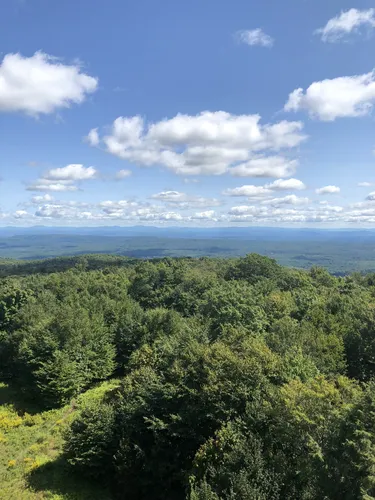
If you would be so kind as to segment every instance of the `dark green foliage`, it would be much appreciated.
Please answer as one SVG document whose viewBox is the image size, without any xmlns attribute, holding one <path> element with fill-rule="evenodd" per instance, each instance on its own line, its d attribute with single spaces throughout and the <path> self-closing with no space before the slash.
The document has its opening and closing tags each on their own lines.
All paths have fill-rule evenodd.
<svg viewBox="0 0 375 500">
<path fill-rule="evenodd" d="M 212 331 L 214 335 L 218 335 L 226 327 L 236 327 L 243 326 L 247 328 L 249 332 L 260 333 L 266 324 L 266 318 L 263 310 L 259 303 L 259 298 L 253 288 L 245 282 L 239 281 L 231 281 L 219 283 L 207 291 L 204 296 L 204 301 L 201 309 L 204 317 L 210 318 Z"/>
<path fill-rule="evenodd" d="M 207 494 L 214 495 L 213 498 L 226 498 L 230 499 L 243 498 L 252 498 L 262 500 L 271 500 L 279 498 L 279 487 L 277 475 L 268 468 L 265 460 L 265 456 L 261 439 L 246 431 L 246 427 L 242 421 L 234 421 L 225 424 L 215 436 L 211 438 L 198 450 L 193 463 L 193 474 L 190 479 L 191 484 L 190 499 L 205 499 Z"/>
<path fill-rule="evenodd" d="M 97 478 L 104 479 L 109 475 L 114 473 L 113 468 L 113 456 L 116 451 L 114 447 L 116 440 L 113 432 L 115 428 L 114 423 L 115 416 L 113 407 L 110 404 L 104 403 L 102 405 L 92 404 L 83 410 L 78 418 L 73 422 L 70 430 L 67 434 L 66 458 L 79 472 L 83 471 L 84 473 Z"/>
<path fill-rule="evenodd" d="M 276 260 L 256 254 L 250 254 L 245 257 L 240 259 L 231 267 L 227 271 L 226 279 L 245 280 L 252 284 L 259 282 L 257 281 L 270 280 L 277 281 L 281 276 L 282 268 L 277 264 Z"/>
<path fill-rule="evenodd" d="M 78 473 L 107 482 L 118 499 L 261 500 L 368 500 L 375 497 L 375 388 L 375 281 L 373 275 L 338 278 L 315 266 L 308 272 L 283 268 L 274 260 L 253 253 L 243 258 L 223 261 L 218 259 L 163 259 L 152 261 L 113 260 L 101 257 L 51 261 L 45 266 L 30 263 L 24 275 L 0 279 L 0 377 L 12 378 L 18 387 L 47 408 L 69 402 L 92 384 L 115 375 L 122 378 L 119 388 L 103 400 L 86 405 L 74 421 L 66 437 L 66 458 Z"/>
<path fill-rule="evenodd" d="M 375 497 L 375 476 L 374 465 L 375 443 L 375 387 L 372 381 L 366 388 L 360 400 L 355 403 L 339 427 L 331 428 L 330 445 L 330 454 L 328 458 L 325 477 L 323 477 L 322 486 L 330 497 L 335 498 L 339 496 L 343 498 L 362 498 L 368 500 Z"/>
</svg>

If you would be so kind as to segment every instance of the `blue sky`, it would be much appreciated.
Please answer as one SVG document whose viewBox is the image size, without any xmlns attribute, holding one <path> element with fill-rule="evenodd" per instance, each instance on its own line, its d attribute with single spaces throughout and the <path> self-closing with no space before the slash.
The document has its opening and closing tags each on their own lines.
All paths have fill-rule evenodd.
<svg viewBox="0 0 375 500">
<path fill-rule="evenodd" d="M 372 226 L 375 222 L 375 140 L 374 127 L 375 79 L 373 55 L 375 40 L 375 12 L 370 1 L 318 0 L 253 1 L 193 0 L 188 2 L 140 0 L 131 3 L 118 0 L 67 0 L 58 3 L 47 0 L 5 0 L 0 7 L 0 177 L 0 225 L 127 225 L 142 224 L 165 225 L 264 225 L 341 227 Z"/>
</svg>

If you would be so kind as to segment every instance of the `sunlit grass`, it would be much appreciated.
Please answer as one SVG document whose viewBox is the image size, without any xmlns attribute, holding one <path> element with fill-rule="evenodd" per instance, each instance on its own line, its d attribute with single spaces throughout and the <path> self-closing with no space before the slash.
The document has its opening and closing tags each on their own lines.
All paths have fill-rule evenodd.
<svg viewBox="0 0 375 500">
<path fill-rule="evenodd" d="M 34 407 L 32 414 L 24 410 L 29 408 L 29 404 L 22 405 L 22 399 L 18 391 L 1 382 L 0 385 L 0 500 L 34 500 L 39 499 L 62 500 L 109 500 L 111 497 L 107 491 L 96 484 L 74 475 L 71 470 L 67 468 L 62 452 L 65 430 L 80 409 L 93 399 L 100 399 L 110 390 L 114 389 L 118 385 L 118 381 L 109 381 L 92 388 L 69 405 L 57 410 L 46 411 L 37 413 Z"/>
</svg>

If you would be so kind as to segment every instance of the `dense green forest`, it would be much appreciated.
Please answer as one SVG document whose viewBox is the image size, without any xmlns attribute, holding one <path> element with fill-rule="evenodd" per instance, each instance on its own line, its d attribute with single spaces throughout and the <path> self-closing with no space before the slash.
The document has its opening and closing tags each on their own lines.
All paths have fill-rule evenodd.
<svg viewBox="0 0 375 500">
<path fill-rule="evenodd" d="M 322 268 L 314 267 L 306 271 L 283 267 L 268 257 L 251 254 L 241 258 L 169 258 L 147 261 L 118 257 L 98 256 L 25 263 L 5 261 L 0 264 L 0 478 L 2 499 L 88 499 L 253 500 L 375 499 L 375 274 L 334 277 Z"/>
</svg>

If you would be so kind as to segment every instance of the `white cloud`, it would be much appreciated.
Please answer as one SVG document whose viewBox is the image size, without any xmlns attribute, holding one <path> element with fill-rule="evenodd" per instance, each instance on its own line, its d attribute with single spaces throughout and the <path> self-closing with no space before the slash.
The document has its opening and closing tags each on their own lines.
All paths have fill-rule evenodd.
<svg viewBox="0 0 375 500">
<path fill-rule="evenodd" d="M 98 224 L 113 223 L 113 221 L 120 221 L 131 224 L 138 223 L 153 225 L 186 225 L 225 224 L 232 223 L 237 224 L 276 225 L 315 224 L 343 225 L 347 226 L 352 224 L 373 225 L 375 221 L 375 192 L 369 195 L 368 200 L 348 206 L 340 206 L 311 202 L 306 198 L 299 197 L 293 194 L 277 198 L 260 198 L 247 205 L 241 205 L 230 208 L 225 212 L 221 211 L 208 210 L 183 213 L 173 209 L 168 210 L 165 206 L 166 202 L 158 205 L 140 201 L 128 200 L 109 200 L 94 204 L 81 203 L 76 201 L 58 201 L 48 202 L 38 206 L 34 213 L 28 212 L 24 209 L 11 213 L 0 212 L 0 219 L 13 221 L 31 222 L 37 218 L 53 221 L 58 220 L 79 225 L 89 221 Z"/>
<path fill-rule="evenodd" d="M 211 210 L 207 211 L 201 212 L 196 213 L 189 218 L 192 220 L 204 220 L 217 221 L 217 219 L 215 216 L 215 211 Z"/>
<path fill-rule="evenodd" d="M 347 221 L 352 217 L 352 213 L 348 211 L 344 211 L 343 207 L 312 207 L 306 206 L 309 200 L 302 198 L 295 197 L 295 195 L 290 195 L 290 197 L 279 198 L 278 200 L 285 200 L 285 203 L 275 204 L 259 206 L 247 205 L 232 207 L 227 213 L 226 220 L 230 222 L 250 222 L 260 224 L 274 224 L 283 223 L 287 224 L 302 223 L 331 223 Z M 285 205 L 298 205 L 298 208 L 288 207 L 282 207 Z"/>
<path fill-rule="evenodd" d="M 329 186 L 326 186 L 316 189 L 316 192 L 318 195 L 329 194 L 339 193 L 340 192 L 340 188 L 336 186 L 332 185 L 327 185 Z"/>
<path fill-rule="evenodd" d="M 43 192 L 44 191 L 48 192 L 49 191 L 54 192 L 73 191 L 77 191 L 78 187 L 71 182 L 73 181 L 54 181 L 42 178 L 29 185 L 26 189 L 29 191 L 39 191 Z"/>
<path fill-rule="evenodd" d="M 165 191 L 152 195 L 151 198 L 164 202 L 171 205 L 175 205 L 182 209 L 187 209 L 189 208 L 217 206 L 221 205 L 220 199 L 212 198 L 207 198 L 199 196 L 186 194 L 181 192 L 175 191 Z"/>
<path fill-rule="evenodd" d="M 360 187 L 370 187 L 372 184 L 370 182 L 366 182 L 366 181 L 364 182 L 360 182 L 357 184 L 359 188 Z"/>
<path fill-rule="evenodd" d="M 365 26 L 369 28 L 375 28 L 375 9 L 360 10 L 352 8 L 347 11 L 341 13 L 335 17 L 329 20 L 325 26 L 315 31 L 315 34 L 321 35 L 321 39 L 325 42 L 337 42 L 347 35 L 353 32 L 358 32 L 360 27 Z"/>
<path fill-rule="evenodd" d="M 339 213 L 343 212 L 344 208 L 341 206 L 334 206 L 326 204 L 324 207 L 325 212 L 326 211 Z"/>
<path fill-rule="evenodd" d="M 131 170 L 122 169 L 117 172 L 115 177 L 117 180 L 121 180 L 128 177 L 132 175 L 132 174 Z"/>
<path fill-rule="evenodd" d="M 236 206 L 231 208 L 229 212 L 230 215 L 252 215 L 258 212 L 259 212 L 259 207 L 243 205 L 244 206 Z"/>
<path fill-rule="evenodd" d="M 53 200 L 53 197 L 51 195 L 47 194 L 43 195 L 41 195 L 33 196 L 31 200 L 33 204 L 38 204 L 51 201 Z"/>
<path fill-rule="evenodd" d="M 126 211 L 126 213 L 139 207 L 139 203 L 132 201 L 124 200 L 116 201 L 108 200 L 99 203 L 98 206 L 105 214 L 110 215 L 116 214 L 116 215 L 120 214 L 123 215 Z"/>
<path fill-rule="evenodd" d="M 366 200 L 371 201 L 375 201 L 375 192 L 371 192 L 366 198 Z"/>
<path fill-rule="evenodd" d="M 30 191 L 49 191 L 53 192 L 74 191 L 78 190 L 78 186 L 74 183 L 96 178 L 98 173 L 96 169 L 92 167 L 85 167 L 79 164 L 71 164 L 64 167 L 53 169 L 46 171 L 41 178 L 37 179 L 34 183 L 30 184 L 26 189 Z M 51 201 L 45 199 L 43 201 Z"/>
<path fill-rule="evenodd" d="M 13 214 L 14 218 L 18 219 L 22 219 L 26 218 L 31 216 L 30 215 L 27 211 L 23 210 L 18 210 Z"/>
<path fill-rule="evenodd" d="M 76 220 L 88 220 L 107 221 L 112 219 L 137 220 L 138 215 L 140 215 L 142 205 L 135 202 L 126 200 L 114 201 L 102 201 L 96 205 L 90 205 L 83 203 L 58 201 L 39 207 L 35 214 L 38 217 L 53 219 Z M 148 213 L 147 209 L 143 209 L 143 213 Z"/>
<path fill-rule="evenodd" d="M 275 124 L 260 125 L 260 115 L 232 115 L 223 111 L 213 112 L 206 111 L 194 116 L 178 114 L 173 118 L 146 125 L 140 116 L 116 118 L 112 126 L 111 134 L 100 138 L 97 131 L 90 143 L 97 144 L 102 142 L 107 152 L 126 160 L 142 166 L 160 165 L 180 175 L 221 175 L 229 171 L 232 175 L 247 176 L 285 177 L 291 175 L 297 166 L 297 160 L 288 160 L 280 156 L 256 156 L 261 152 L 289 150 L 298 146 L 307 137 L 302 133 L 303 123 L 283 121 Z"/>
<path fill-rule="evenodd" d="M 308 204 L 310 200 L 306 197 L 299 197 L 293 194 L 292 195 L 288 195 L 284 197 L 274 198 L 269 200 L 265 200 L 261 203 L 275 206 L 280 205 L 303 205 Z"/>
<path fill-rule="evenodd" d="M 274 190 L 302 190 L 306 189 L 306 187 L 304 183 L 297 179 L 292 178 L 288 179 L 279 179 L 267 185 L 268 188 Z"/>
<path fill-rule="evenodd" d="M 177 202 L 186 201 L 187 197 L 188 196 L 184 193 L 176 191 L 164 191 L 159 193 L 158 193 L 151 196 L 152 198 L 157 199 L 162 201 L 173 202 Z"/>
<path fill-rule="evenodd" d="M 154 225 L 161 224 L 185 224 L 196 225 L 208 223 L 218 223 L 271 224 L 320 224 L 346 225 L 356 223 L 366 224 L 375 222 L 375 192 L 369 196 L 369 200 L 345 207 L 333 205 L 316 203 L 309 204 L 310 200 L 293 195 L 270 199 L 261 198 L 248 205 L 241 205 L 232 207 L 225 212 L 216 212 L 212 210 L 208 210 L 183 214 L 176 210 L 168 210 L 165 206 L 130 200 L 109 200 L 94 204 L 81 203 L 74 201 L 55 201 L 38 206 L 34 214 L 21 210 L 11 213 L 0 213 L 1 218 L 7 220 L 31 220 L 36 217 L 48 220 L 62 220 L 66 222 L 81 224 L 85 221 L 92 221 L 98 223 L 110 223 L 117 220 L 132 224 L 137 223 L 142 223 Z"/>
<path fill-rule="evenodd" d="M 302 190 L 306 188 L 303 182 L 297 179 L 292 178 L 287 180 L 279 179 L 271 183 L 267 184 L 263 186 L 247 185 L 230 189 L 226 189 L 223 193 L 224 195 L 233 196 L 246 196 L 250 198 L 266 197 L 272 195 L 274 191 L 291 190 Z M 285 197 L 286 201 L 288 199 L 292 200 L 296 198 L 293 194 L 291 197 Z M 281 198 L 277 198 L 274 200 L 281 200 Z"/>
<path fill-rule="evenodd" d="M 260 115 L 232 115 L 224 111 L 212 112 L 206 111 L 194 116 L 179 114 L 171 119 L 166 119 L 150 125 L 148 135 L 150 139 L 156 141 L 164 147 L 173 146 L 182 146 L 186 145 L 203 147 L 214 146 L 220 149 L 198 150 L 199 154 L 208 151 L 208 156 L 216 157 L 218 152 L 222 152 L 222 148 L 229 148 L 229 152 L 224 149 L 224 153 L 232 160 L 243 161 L 246 149 L 259 150 L 270 148 L 277 149 L 284 147 L 292 147 L 298 145 L 305 137 L 300 135 L 303 125 L 299 122 L 290 122 L 284 121 L 271 125 L 259 125 Z M 139 116 L 128 120 L 133 121 L 136 128 L 137 143 L 141 125 Z"/>
<path fill-rule="evenodd" d="M 71 164 L 64 167 L 49 170 L 44 174 L 43 178 L 51 180 L 66 181 L 79 181 L 92 179 L 96 177 L 97 173 L 96 169 L 92 167 L 85 167 L 80 164 Z"/>
<path fill-rule="evenodd" d="M 247 185 L 239 187 L 230 189 L 226 189 L 222 194 L 229 196 L 238 196 L 255 197 L 253 198 L 259 197 L 263 197 L 271 194 L 272 192 L 271 190 L 263 186 Z"/>
<path fill-rule="evenodd" d="M 36 217 L 44 218 L 57 219 L 77 219 L 82 218 L 81 213 L 74 208 L 68 206 L 57 204 L 45 204 L 37 209 L 35 213 Z"/>
<path fill-rule="evenodd" d="M 69 65 L 64 65 L 57 59 L 42 52 L 36 52 L 32 57 L 25 57 L 18 53 L 5 55 L 0 66 L 0 111 L 7 112 L 22 112 L 32 115 L 47 114 L 55 112 L 58 108 L 67 108 L 74 104 L 79 104 L 83 102 L 89 93 L 95 92 L 98 85 L 98 79 L 81 72 L 79 64 Z"/>
<path fill-rule="evenodd" d="M 274 39 L 263 31 L 260 27 L 252 30 L 241 30 L 236 33 L 235 38 L 240 42 L 252 46 L 272 47 L 274 43 Z"/>
<path fill-rule="evenodd" d="M 260 157 L 252 159 L 247 162 L 238 165 L 231 168 L 230 172 L 233 176 L 240 177 L 287 177 L 294 174 L 298 166 L 298 160 L 290 160 L 280 156 L 270 156 L 268 157 Z"/>
<path fill-rule="evenodd" d="M 193 184 L 199 183 L 199 180 L 198 179 L 190 178 L 185 178 L 184 180 L 183 178 L 183 182 L 186 184 L 194 183 Z"/>
<path fill-rule="evenodd" d="M 287 102 L 284 107 L 284 111 L 293 111 L 306 110 L 311 116 L 323 121 L 333 121 L 337 118 L 344 117 L 358 117 L 366 115 L 371 112 L 375 98 L 375 72 L 373 71 L 366 74 L 328 79 L 312 83 L 305 92 L 302 88 L 295 89 L 290 95 Z"/>
<path fill-rule="evenodd" d="M 140 220 L 155 221 L 182 221 L 183 219 L 182 215 L 178 213 L 174 212 L 164 212 L 160 213 L 150 213 L 140 217 Z"/>
<path fill-rule="evenodd" d="M 90 131 L 86 137 L 84 138 L 86 142 L 87 142 L 92 146 L 98 146 L 100 142 L 98 131 L 98 128 L 95 128 L 91 130 Z"/>
<path fill-rule="evenodd" d="M 119 220 L 132 223 L 137 222 L 162 223 L 184 221 L 189 222 L 190 216 L 184 217 L 176 212 L 167 211 L 160 206 L 153 206 L 144 203 L 125 200 L 113 201 L 107 201 L 96 204 L 90 204 L 73 201 L 56 201 L 52 203 L 46 203 L 37 207 L 34 214 L 21 210 L 11 213 L 5 213 L 0 211 L 0 218 L 14 222 L 20 219 L 32 221 L 35 217 L 50 220 L 61 220 L 65 222 L 81 224 L 84 221 L 94 221 L 98 223 L 107 223 L 114 220 Z"/>
</svg>

